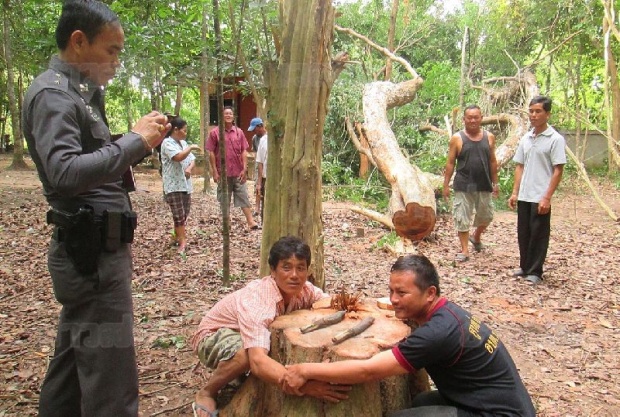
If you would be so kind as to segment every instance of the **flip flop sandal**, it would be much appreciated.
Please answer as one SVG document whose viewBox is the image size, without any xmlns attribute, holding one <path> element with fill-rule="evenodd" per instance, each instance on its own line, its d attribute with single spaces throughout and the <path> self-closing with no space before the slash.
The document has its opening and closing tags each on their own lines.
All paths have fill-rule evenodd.
<svg viewBox="0 0 620 417">
<path fill-rule="evenodd" d="M 455 256 L 455 261 L 458 262 L 465 262 L 469 260 L 469 257 L 466 255 L 462 253 L 460 253 Z"/>
<path fill-rule="evenodd" d="M 205 407 L 195 402 L 192 402 L 192 409 L 194 417 L 199 417 L 198 412 L 199 410 L 208 415 L 208 417 L 218 417 L 219 413 L 219 410 L 210 411 Z"/>
<path fill-rule="evenodd" d="M 533 284 L 535 286 L 542 282 L 542 278 L 536 275 L 528 275 L 523 278 Z"/>
<path fill-rule="evenodd" d="M 482 250 L 483 246 L 481 242 L 475 242 L 472 236 L 469 237 L 469 242 L 473 245 L 474 249 L 476 252 L 480 252 Z"/>
</svg>

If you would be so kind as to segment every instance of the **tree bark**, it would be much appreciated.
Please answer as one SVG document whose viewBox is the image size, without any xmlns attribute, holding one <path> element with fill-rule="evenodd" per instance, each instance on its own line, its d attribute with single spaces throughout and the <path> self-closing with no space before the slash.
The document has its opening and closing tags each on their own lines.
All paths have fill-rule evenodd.
<svg viewBox="0 0 620 417">
<path fill-rule="evenodd" d="M 484 117 L 481 124 L 485 126 L 492 124 L 509 125 L 507 137 L 501 145 L 497 147 L 495 153 L 498 167 L 502 167 L 512 160 L 518 146 L 520 139 L 527 131 L 528 125 L 525 119 L 512 114 L 504 113 L 495 115 Z"/>
<path fill-rule="evenodd" d="M 279 9 L 282 32 L 280 37 L 282 41 L 278 63 L 266 66 L 268 121 L 270 128 L 268 139 L 268 159 L 261 260 L 261 273 L 268 273 L 268 250 L 281 236 L 292 235 L 302 238 L 312 250 L 311 279 L 319 288 L 324 286 L 323 265 L 322 189 L 321 168 L 323 128 L 327 111 L 327 103 L 334 79 L 330 52 L 333 40 L 334 10 L 330 0 L 281 0 Z"/>
<path fill-rule="evenodd" d="M 278 317 L 271 326 L 271 357 L 283 364 L 306 362 L 338 361 L 348 359 L 364 359 L 369 358 L 382 351 L 390 348 L 411 332 L 411 328 L 395 317 L 392 311 L 379 309 L 375 298 L 362 301 L 360 311 L 348 313 L 341 322 L 303 335 L 299 329 L 318 318 L 333 314 L 335 310 L 324 308 L 313 310 L 300 310 L 287 315 Z M 422 371 L 415 374 L 391 377 L 384 380 L 354 385 L 349 394 L 349 399 L 336 404 L 328 404 L 311 397 L 287 396 L 277 387 L 250 376 L 240 388 L 229 404 L 219 412 L 222 417 L 270 416 L 297 417 L 383 416 L 388 412 L 410 407 L 411 396 L 429 389 L 429 382 L 427 373 Z M 360 334 L 337 344 L 332 343 L 332 338 L 338 334 L 355 326 L 367 317 L 374 317 L 374 323 Z"/>
<path fill-rule="evenodd" d="M 465 81 L 466 83 L 466 65 L 467 49 L 469 37 L 469 27 L 465 26 L 463 34 L 461 49 L 461 67 L 460 78 L 459 101 L 459 109 L 464 112 Z"/>
<path fill-rule="evenodd" d="M 131 81 L 130 77 L 126 77 L 124 81 L 125 81 L 125 89 L 126 87 L 128 105 L 125 108 L 125 118 L 127 129 L 127 131 L 131 131 L 134 125 L 132 109 L 132 96 L 130 92 L 132 88 Z"/>
<path fill-rule="evenodd" d="M 396 84 L 385 82 L 375 82 L 367 85 L 364 91 L 363 100 L 365 123 L 365 130 L 371 151 L 378 168 L 383 174 L 392 187 L 389 209 L 396 232 L 399 236 L 413 240 L 420 240 L 431 233 L 435 225 L 436 217 L 435 193 L 431 183 L 425 174 L 416 165 L 411 165 L 400 149 L 387 117 L 387 110 L 410 102 L 423 82 L 419 77 L 412 80 Z"/>
<path fill-rule="evenodd" d="M 396 24 L 397 24 L 396 20 L 398 15 L 399 4 L 399 0 L 392 0 L 391 10 L 390 15 L 390 24 L 388 32 L 388 50 L 393 53 L 395 48 L 394 44 L 395 40 Z M 392 59 L 387 58 L 385 68 L 385 81 L 390 81 L 392 73 Z"/>
<path fill-rule="evenodd" d="M 180 115 L 183 102 L 183 87 L 179 79 L 177 79 L 176 91 L 176 95 L 175 106 L 173 110 L 173 114 L 176 115 Z"/>
<path fill-rule="evenodd" d="M 609 18 L 612 11 L 610 2 L 607 0 L 603 2 L 605 9 L 605 18 L 603 19 L 604 45 L 604 51 L 606 75 L 605 90 L 606 94 L 607 114 L 607 120 L 608 156 L 608 171 L 612 173 L 620 171 L 620 147 L 618 141 L 620 137 L 620 83 L 617 72 L 617 67 L 611 44 L 611 33 L 616 24 Z"/>
<path fill-rule="evenodd" d="M 208 71 L 208 52 L 206 42 L 201 53 L 201 60 L 199 79 L 200 77 L 200 136 L 204 142 L 203 145 L 204 165 L 203 180 L 203 194 L 211 190 L 210 158 L 206 149 L 206 144 L 210 119 L 210 105 Z M 201 31 L 202 39 L 206 39 L 208 32 L 208 23 L 207 6 L 205 2 L 203 6 L 203 11 L 201 19 Z"/>
<path fill-rule="evenodd" d="M 213 7 L 215 42 L 216 68 L 216 76 L 218 81 L 216 86 L 217 106 L 219 126 L 218 125 L 219 133 L 218 137 L 223 145 L 225 139 L 223 112 L 224 108 L 224 101 L 222 67 L 222 50 L 221 33 L 219 13 L 219 0 L 212 0 Z M 226 200 L 224 197 L 220 203 L 222 218 L 222 239 L 223 243 L 222 247 L 223 251 L 222 263 L 223 263 L 222 286 L 228 286 L 230 282 L 230 205 L 226 204 Z M 224 196 L 228 195 L 228 188 L 226 158 L 226 146 L 219 146 L 219 151 L 216 157 L 220 158 L 220 171 L 219 175 L 222 195 Z"/>
<path fill-rule="evenodd" d="M 3 35 L 4 43 L 3 54 L 6 65 L 7 81 L 7 94 L 10 113 L 14 147 L 12 164 L 8 169 L 29 169 L 24 160 L 24 147 L 20 123 L 20 116 L 18 108 L 18 100 L 15 93 L 15 83 L 11 44 L 11 37 L 9 29 L 11 23 L 9 18 L 10 10 L 9 0 L 4 0 L 3 5 Z"/>
<path fill-rule="evenodd" d="M 390 217 L 375 211 L 366 208 L 354 206 L 350 210 L 354 212 L 365 216 L 366 217 L 383 225 L 390 230 L 394 230 L 394 225 Z"/>
</svg>

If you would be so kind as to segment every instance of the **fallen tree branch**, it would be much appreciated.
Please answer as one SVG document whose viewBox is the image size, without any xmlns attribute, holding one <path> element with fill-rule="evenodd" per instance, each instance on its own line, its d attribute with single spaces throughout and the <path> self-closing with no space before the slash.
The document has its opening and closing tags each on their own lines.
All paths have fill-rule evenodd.
<svg viewBox="0 0 620 417">
<path fill-rule="evenodd" d="M 350 138 L 353 143 L 358 151 L 368 157 L 369 162 L 376 167 L 377 165 L 371 152 L 367 147 L 363 147 L 355 131 L 355 130 L 348 117 L 344 119 L 345 121 L 346 128 Z"/>
<path fill-rule="evenodd" d="M 578 173 L 586 183 L 590 189 L 595 199 L 598 203 L 605 211 L 610 217 L 613 221 L 618 222 L 619 220 L 618 216 L 614 213 L 612 209 L 603 202 L 594 186 L 591 182 L 588 175 L 582 162 L 578 160 L 574 153 L 570 149 L 567 145 L 566 147 L 566 152 L 575 163 L 578 169 Z"/>
<path fill-rule="evenodd" d="M 344 28 L 334 24 L 334 28 L 338 31 L 346 33 L 363 41 L 383 54 L 387 57 L 401 64 L 412 75 L 414 79 L 420 77 L 417 73 L 406 60 L 393 54 L 389 49 L 380 46 L 375 43 L 365 36 L 360 34 L 349 28 Z"/>
<path fill-rule="evenodd" d="M 397 257 L 402 255 L 411 254 L 416 254 L 417 250 L 410 239 L 402 238 L 402 237 L 394 244 L 387 244 L 383 247 L 394 256 Z"/>
<path fill-rule="evenodd" d="M 332 79 L 335 81 L 344 69 L 346 64 L 350 62 L 349 60 L 349 56 L 348 52 L 339 52 L 332 60 Z"/>
<path fill-rule="evenodd" d="M 536 60 L 526 66 L 525 68 L 532 68 L 539 63 L 562 47 L 562 46 L 568 42 L 573 38 L 583 32 L 582 28 L 576 32 L 573 33 L 566 38 L 555 47 L 547 52 Z"/>
<path fill-rule="evenodd" d="M 360 214 L 369 218 L 372 220 L 377 222 L 389 229 L 392 230 L 394 229 L 394 225 L 390 217 L 381 213 L 368 209 L 355 206 L 351 207 L 351 211 Z"/>
<path fill-rule="evenodd" d="M 165 387 L 161 388 L 148 392 L 141 393 L 140 396 L 148 396 L 167 390 L 171 388 L 172 387 L 177 386 L 181 384 L 181 382 L 176 382 L 178 383 L 171 384 L 167 384 Z"/>
<path fill-rule="evenodd" d="M 446 125 L 447 133 L 448 137 L 451 137 L 453 133 L 453 130 L 452 125 L 450 119 L 448 115 L 447 114 L 444 118 L 444 120 Z"/>
<path fill-rule="evenodd" d="M 35 287 L 21 292 L 5 298 L 0 299 L 0 303 L 6 302 L 19 297 L 26 294 L 30 293 L 36 290 L 37 288 Z"/>
<path fill-rule="evenodd" d="M 178 406 L 165 409 L 159 411 L 150 415 L 152 417 L 153 417 L 169 413 L 173 411 L 179 410 L 186 407 L 191 405 L 193 401 L 189 401 Z"/>
<path fill-rule="evenodd" d="M 421 132 L 427 131 L 431 131 L 444 136 L 448 136 L 449 132 L 436 126 L 430 124 L 426 124 L 419 127 L 418 131 Z"/>
<path fill-rule="evenodd" d="M 162 373 L 159 369 L 158 371 L 152 374 L 146 375 L 139 377 L 140 381 L 142 381 L 153 378 L 161 376 Z M 197 364 L 194 364 L 189 366 L 172 370 L 166 372 L 170 374 L 175 373 L 181 372 L 192 368 L 197 366 Z"/>
</svg>

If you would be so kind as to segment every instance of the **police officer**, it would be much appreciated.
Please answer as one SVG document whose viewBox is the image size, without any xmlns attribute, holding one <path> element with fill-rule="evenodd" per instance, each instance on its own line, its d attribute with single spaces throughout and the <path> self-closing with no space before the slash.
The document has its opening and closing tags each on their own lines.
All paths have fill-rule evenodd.
<svg viewBox="0 0 620 417">
<path fill-rule="evenodd" d="M 125 172 L 163 140 L 163 133 L 171 127 L 163 114 L 152 112 L 141 118 L 130 132 L 112 143 L 103 102 L 104 88 L 114 76 L 124 44 L 124 33 L 118 18 L 105 4 L 94 0 L 69 0 L 63 7 L 56 30 L 56 41 L 60 52 L 50 60 L 49 69 L 34 80 L 25 97 L 22 120 L 28 147 L 37 168 L 45 196 L 54 213 L 49 219 L 57 225 L 49 247 L 48 264 L 56 299 L 62 304 L 54 353 L 41 389 L 38 416 L 136 417 L 138 413 L 138 383 L 133 336 L 133 313 L 131 289 L 132 262 L 130 248 L 135 222 L 131 221 L 130 200 L 121 178 Z M 86 263 L 81 255 L 91 255 Z"/>
</svg>

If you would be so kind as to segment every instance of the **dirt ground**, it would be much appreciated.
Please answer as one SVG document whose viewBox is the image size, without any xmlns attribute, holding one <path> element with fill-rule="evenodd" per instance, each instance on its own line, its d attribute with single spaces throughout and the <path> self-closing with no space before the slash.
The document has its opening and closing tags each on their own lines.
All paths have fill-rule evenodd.
<svg viewBox="0 0 620 417">
<path fill-rule="evenodd" d="M 547 259 L 545 281 L 536 288 L 507 274 L 518 265 L 515 213 L 500 211 L 484 237 L 485 249 L 463 264 L 454 265 L 457 241 L 449 215 L 439 218 L 432 238 L 417 245 L 417 250 L 431 258 L 439 268 L 443 294 L 471 311 L 493 327 L 511 352 L 540 416 L 620 416 L 620 330 L 620 227 L 596 204 L 586 188 L 571 178 L 565 180 L 553 202 L 551 245 Z M 235 280 L 229 288 L 221 287 L 221 245 L 219 212 L 214 194 L 196 192 L 192 198 L 192 213 L 189 226 L 190 244 L 186 261 L 167 246 L 171 225 L 169 210 L 162 199 L 160 178 L 153 170 L 136 174 L 140 190 L 131 196 L 140 218 L 134 246 L 134 291 L 135 333 L 140 382 L 140 411 L 142 416 L 190 416 L 193 394 L 208 377 L 186 344 L 203 313 L 224 295 L 257 276 L 261 232 L 247 232 L 240 210 L 233 211 L 231 271 Z M 59 305 L 54 299 L 46 265 L 46 251 L 51 229 L 44 220 L 47 208 L 35 171 L 15 172 L 5 170 L 10 160 L 0 156 L 0 400 L 0 417 L 37 415 L 38 393 L 53 347 Z M 324 202 L 326 290 L 332 291 L 344 285 L 369 297 L 386 297 L 388 272 L 395 256 L 380 248 L 378 242 L 388 232 L 367 219 L 351 212 L 345 203 Z M 620 192 L 607 184 L 597 184 L 604 201 L 620 214 Z M 199 179 L 193 182 L 197 191 L 203 189 Z"/>
</svg>

